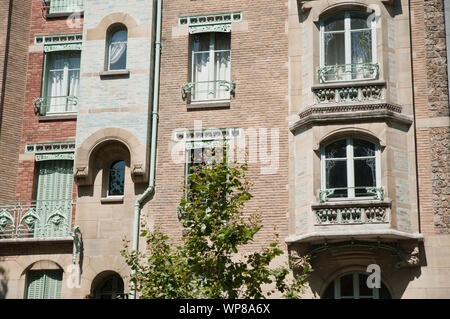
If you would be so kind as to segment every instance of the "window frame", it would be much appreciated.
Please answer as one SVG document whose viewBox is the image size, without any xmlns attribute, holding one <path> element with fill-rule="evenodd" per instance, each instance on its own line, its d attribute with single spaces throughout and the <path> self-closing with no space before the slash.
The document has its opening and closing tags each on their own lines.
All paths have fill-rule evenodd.
<svg viewBox="0 0 450 319">
<path fill-rule="evenodd" d="M 128 58 L 128 42 L 129 38 L 128 29 L 124 24 L 118 23 L 120 24 L 115 24 L 110 27 L 107 32 L 106 45 L 105 71 L 120 71 L 127 70 Z M 111 46 L 114 42 L 114 44 L 120 43 L 118 44 L 125 44 L 125 67 L 120 69 L 111 69 Z M 113 35 L 120 31 L 126 31 L 126 41 L 111 42 Z"/>
<path fill-rule="evenodd" d="M 328 141 L 320 146 L 320 151 L 321 191 L 327 191 L 326 166 L 326 160 L 331 160 L 326 158 L 325 150 L 327 146 L 342 140 L 346 139 L 346 157 L 341 159 L 346 161 L 347 177 L 347 197 L 334 198 L 332 197 L 327 199 L 330 201 L 338 201 L 361 200 L 373 199 L 373 196 L 355 196 L 355 179 L 354 160 L 355 160 L 353 143 L 355 139 L 366 141 L 373 144 L 375 148 L 375 175 L 376 185 L 373 187 L 380 188 L 381 186 L 381 150 L 379 141 L 365 136 L 341 136 Z M 356 157 L 356 159 L 361 159 L 365 157 Z"/>
<path fill-rule="evenodd" d="M 333 299 L 377 299 L 381 299 L 381 290 L 384 288 L 389 295 L 388 299 L 392 299 L 392 294 L 390 290 L 384 282 L 380 279 L 380 288 L 368 288 L 372 290 L 372 296 L 365 295 L 361 298 L 359 286 L 360 282 L 359 276 L 362 275 L 368 278 L 368 274 L 361 271 L 355 271 L 353 272 L 347 272 L 342 274 L 338 276 L 326 286 L 325 290 L 322 294 L 322 297 L 330 287 L 330 285 L 334 285 L 333 294 Z M 352 275 L 353 292 L 352 296 L 341 296 L 341 280 L 343 277 Z"/>
<path fill-rule="evenodd" d="M 50 63 L 53 55 L 62 53 L 66 55 L 66 60 L 70 58 L 70 54 L 75 53 L 79 54 L 80 67 L 73 69 L 69 69 L 66 62 L 63 69 L 64 79 L 66 83 L 66 91 L 68 91 L 69 86 L 68 84 L 70 80 L 69 75 L 69 71 L 78 70 L 79 74 L 79 79 L 78 85 L 80 85 L 81 79 L 81 50 L 59 50 L 55 51 L 44 52 L 43 72 L 41 90 L 41 97 L 46 100 L 45 104 L 45 110 L 42 115 L 54 115 L 77 114 L 77 105 L 74 106 L 75 110 L 70 111 L 56 112 L 52 112 L 49 105 L 48 98 L 54 97 L 48 94 L 49 84 L 49 78 L 51 70 L 50 69 Z M 71 95 L 60 96 L 61 98 L 65 97 L 70 98 L 70 97 L 79 98 L 80 93 L 78 88 L 78 94 L 73 96 Z M 69 102 L 69 99 L 66 99 L 66 110 Z"/>
<path fill-rule="evenodd" d="M 368 13 L 364 11 L 356 9 L 351 10 L 343 10 L 329 14 L 325 16 L 320 18 L 319 23 L 319 44 L 320 48 L 319 61 L 319 67 L 326 67 L 325 62 L 325 33 L 342 33 L 342 31 L 325 31 L 325 22 L 332 17 L 340 14 L 344 13 L 344 27 L 343 34 L 344 32 L 345 50 L 345 66 L 352 66 L 351 36 L 352 32 L 366 30 L 371 30 L 371 40 L 372 60 L 368 63 L 377 64 L 377 36 L 376 27 L 377 23 L 375 18 L 372 20 L 370 28 L 362 29 L 351 29 L 351 13 Z M 368 80 L 366 79 L 349 79 L 347 75 L 344 80 L 340 80 L 330 81 L 328 82 L 342 82 L 349 81 Z"/>
<path fill-rule="evenodd" d="M 123 197 L 125 194 L 125 182 L 126 166 L 126 161 L 122 159 L 119 159 L 112 161 L 108 168 L 108 171 L 106 185 L 106 197 L 109 198 L 123 198 Z M 122 162 L 124 163 L 123 174 L 123 185 L 122 194 L 116 195 L 111 195 L 110 192 L 111 172 L 112 169 L 115 164 L 120 163 L 118 162 Z"/>
<path fill-rule="evenodd" d="M 228 68 L 228 78 L 223 81 L 231 81 L 231 63 L 232 59 L 231 40 L 231 33 L 225 32 L 218 32 L 210 31 L 212 32 L 207 32 L 191 34 L 190 47 L 190 59 L 189 63 L 190 67 L 190 80 L 193 85 L 190 101 L 191 104 L 199 103 L 197 104 L 212 102 L 229 101 L 231 94 L 231 89 L 229 90 L 226 98 L 216 98 L 218 97 L 203 99 L 193 99 L 192 96 L 195 96 L 195 85 L 199 82 L 194 81 L 195 67 L 195 55 L 199 53 L 204 53 L 208 52 L 209 60 L 209 64 L 208 75 L 209 81 L 219 81 L 222 79 L 217 79 L 215 67 L 216 61 L 216 53 L 221 52 L 229 52 L 229 58 L 230 60 Z M 205 33 L 209 34 L 209 51 L 203 51 L 195 50 L 194 45 L 194 37 Z M 229 50 L 215 50 L 215 37 L 217 33 L 226 33 L 230 34 L 229 41 Z M 214 85 L 214 94 L 216 95 L 220 88 L 220 84 L 216 83 Z"/>
</svg>

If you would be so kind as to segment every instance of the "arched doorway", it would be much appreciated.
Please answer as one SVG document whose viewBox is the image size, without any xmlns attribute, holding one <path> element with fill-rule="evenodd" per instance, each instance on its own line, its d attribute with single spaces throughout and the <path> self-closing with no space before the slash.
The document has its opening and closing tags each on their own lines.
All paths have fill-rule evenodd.
<svg viewBox="0 0 450 319">
<path fill-rule="evenodd" d="M 367 282 L 368 274 L 357 272 L 353 272 L 342 275 L 338 277 L 332 282 L 328 286 L 322 296 L 322 299 L 392 299 L 390 292 L 383 282 L 380 283 L 380 288 L 368 288 Z"/>
<path fill-rule="evenodd" d="M 120 275 L 114 272 L 105 272 L 97 276 L 92 285 L 93 287 L 92 296 L 96 299 L 126 299 L 127 295 L 124 292 L 124 284 L 123 280 Z"/>
</svg>

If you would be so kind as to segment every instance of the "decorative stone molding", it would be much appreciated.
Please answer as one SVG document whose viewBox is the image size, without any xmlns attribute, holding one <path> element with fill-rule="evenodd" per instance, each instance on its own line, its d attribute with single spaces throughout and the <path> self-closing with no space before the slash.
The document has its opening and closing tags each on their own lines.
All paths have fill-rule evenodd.
<svg viewBox="0 0 450 319">
<path fill-rule="evenodd" d="M 78 185 L 92 185 L 93 181 L 93 171 L 92 164 L 94 152 L 109 143 L 118 143 L 123 145 L 128 151 L 130 155 L 130 164 L 132 179 L 136 182 L 146 182 L 147 176 L 147 150 L 145 145 L 141 144 L 134 134 L 127 130 L 119 128 L 104 128 L 92 134 L 77 148 L 76 152 L 74 168 L 75 174 L 75 180 Z"/>
<path fill-rule="evenodd" d="M 329 84 L 316 85 L 311 88 L 314 96 L 314 104 L 342 103 L 357 102 L 384 101 L 385 96 L 386 85 L 384 81 L 364 81 L 359 83 L 355 82 L 348 82 Z"/>
<path fill-rule="evenodd" d="M 294 133 L 297 131 L 313 125 L 323 125 L 350 123 L 380 122 L 394 122 L 409 127 L 413 122 L 412 117 L 398 113 L 396 107 L 392 108 L 389 103 L 383 103 L 375 108 L 373 106 L 363 105 L 365 106 L 355 104 L 351 106 L 347 105 L 348 106 L 334 108 L 322 109 L 322 107 L 314 107 L 310 109 L 306 109 L 301 118 L 289 126 L 289 129 Z M 361 111 L 357 109 L 362 107 L 368 109 Z M 342 110 L 347 108 L 348 111 L 350 106 L 350 111 L 343 112 Z M 325 112 L 330 110 L 335 112 Z"/>
<path fill-rule="evenodd" d="M 234 22 L 238 22 L 242 21 L 242 12 L 233 12 L 229 13 L 211 14 L 202 15 L 188 16 L 178 17 L 178 26 L 186 26 L 190 27 L 199 26 L 204 26 L 216 24 L 220 25 L 227 24 Z"/>
<path fill-rule="evenodd" d="M 74 153 L 55 153 L 53 154 L 36 154 L 35 157 L 35 161 L 37 162 L 41 161 L 54 160 L 74 160 L 75 156 L 74 157 Z"/>
<path fill-rule="evenodd" d="M 53 45 L 76 44 L 81 44 L 83 39 L 82 33 L 74 33 L 70 34 L 62 34 L 40 35 L 36 35 L 34 39 L 34 44 L 37 45 Z"/>
<path fill-rule="evenodd" d="M 67 152 L 71 152 L 75 151 L 75 142 L 71 141 L 67 142 L 60 142 L 38 143 L 26 143 L 25 146 L 25 153 L 50 153 Z"/>
<path fill-rule="evenodd" d="M 391 202 L 389 201 L 349 201 L 315 204 L 312 205 L 312 210 L 315 217 L 315 225 L 337 225 L 356 224 L 389 223 L 389 217 Z"/>
<path fill-rule="evenodd" d="M 304 118 L 310 115 L 315 114 L 338 113 L 347 112 L 351 113 L 354 112 L 369 111 L 384 110 L 388 110 L 397 113 L 401 113 L 402 108 L 401 106 L 387 103 L 371 103 L 361 104 L 343 104 L 339 105 L 335 104 L 316 106 L 311 106 L 307 108 L 299 114 L 299 118 Z"/>
</svg>

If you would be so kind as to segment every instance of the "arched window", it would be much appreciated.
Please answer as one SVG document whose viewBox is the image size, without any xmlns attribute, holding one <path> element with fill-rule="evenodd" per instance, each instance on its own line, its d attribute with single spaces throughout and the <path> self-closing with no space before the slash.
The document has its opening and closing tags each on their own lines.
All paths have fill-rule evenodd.
<svg viewBox="0 0 450 319">
<path fill-rule="evenodd" d="M 108 33 L 107 61 L 107 70 L 122 70 L 126 69 L 127 49 L 127 43 L 128 39 L 127 28 L 123 25 L 118 25 L 111 28 Z"/>
<path fill-rule="evenodd" d="M 389 291 L 384 283 L 380 282 L 380 288 L 368 288 L 367 281 L 368 275 L 363 273 L 349 273 L 351 274 L 346 274 L 335 279 L 327 288 L 322 296 L 322 299 L 392 299 L 391 295 Z"/>
<path fill-rule="evenodd" d="M 124 293 L 124 283 L 122 278 L 118 274 L 114 274 L 107 277 L 95 288 L 94 293 L 94 299 L 111 299 L 126 298 L 126 295 Z"/>
<path fill-rule="evenodd" d="M 378 77 L 378 66 L 376 63 L 376 28 L 375 17 L 368 12 L 360 11 L 350 11 L 348 12 L 339 12 L 333 15 L 323 18 L 320 22 L 320 36 L 321 50 L 320 59 L 319 78 L 322 82 L 345 81 L 375 79 Z"/>
<path fill-rule="evenodd" d="M 124 195 L 124 187 L 125 169 L 125 165 L 126 167 L 125 161 L 121 160 L 117 161 L 112 164 L 109 170 L 108 191 L 107 195 L 110 196 L 119 196 Z"/>
<path fill-rule="evenodd" d="M 321 149 L 321 191 L 324 195 L 326 199 L 339 199 L 372 198 L 379 195 L 381 185 L 380 160 L 380 155 L 379 144 L 362 138 L 346 137 L 324 145 Z"/>
<path fill-rule="evenodd" d="M 61 292 L 63 272 L 62 270 L 49 269 L 51 270 L 28 270 L 26 277 L 26 299 L 61 299 Z"/>
</svg>

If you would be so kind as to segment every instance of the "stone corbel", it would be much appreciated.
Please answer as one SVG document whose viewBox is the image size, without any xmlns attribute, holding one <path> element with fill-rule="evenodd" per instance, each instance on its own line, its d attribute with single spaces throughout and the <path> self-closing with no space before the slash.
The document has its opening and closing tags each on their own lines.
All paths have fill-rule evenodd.
<svg viewBox="0 0 450 319">
<path fill-rule="evenodd" d="M 405 253 L 404 260 L 398 263 L 396 267 L 416 267 L 420 266 L 420 251 L 419 246 L 416 242 L 415 244 L 408 245 L 408 247 L 404 248 Z"/>
<path fill-rule="evenodd" d="M 307 256 L 301 256 L 299 252 L 300 251 L 294 250 L 296 249 L 291 249 L 289 252 L 289 262 L 290 266 L 293 270 L 301 272 L 306 268 L 310 268 L 310 266 L 309 261 Z"/>
<path fill-rule="evenodd" d="M 381 0 L 381 2 L 385 5 L 393 5 L 394 1 L 395 0 Z"/>
<path fill-rule="evenodd" d="M 298 0 L 299 4 L 301 7 L 302 12 L 305 13 L 309 12 L 312 8 L 312 4 L 310 2 L 315 0 Z"/>
<path fill-rule="evenodd" d="M 88 174 L 88 170 L 89 171 L 87 166 L 78 166 L 76 167 L 75 168 L 75 174 L 74 172 L 75 181 L 78 185 L 82 186 L 84 185 L 88 185 L 92 184 L 90 175 Z"/>
</svg>

